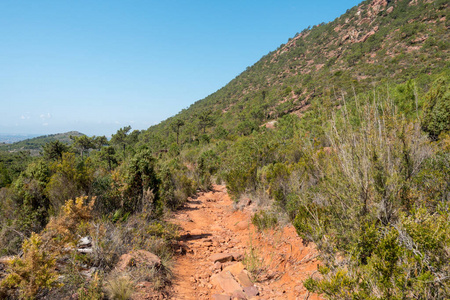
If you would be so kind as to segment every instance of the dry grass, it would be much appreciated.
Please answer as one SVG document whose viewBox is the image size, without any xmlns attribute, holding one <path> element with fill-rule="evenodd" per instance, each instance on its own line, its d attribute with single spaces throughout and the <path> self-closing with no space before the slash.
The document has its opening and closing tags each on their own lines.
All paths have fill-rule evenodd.
<svg viewBox="0 0 450 300">
<path fill-rule="evenodd" d="M 134 291 L 134 283 L 130 276 L 121 274 L 112 274 L 104 286 L 105 293 L 107 294 L 109 299 L 120 300 L 125 300 L 130 299 Z"/>
</svg>

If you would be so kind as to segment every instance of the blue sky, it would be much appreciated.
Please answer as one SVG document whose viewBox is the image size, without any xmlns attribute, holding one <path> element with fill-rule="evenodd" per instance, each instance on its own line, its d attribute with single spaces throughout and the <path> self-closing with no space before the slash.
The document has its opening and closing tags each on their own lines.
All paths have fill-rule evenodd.
<svg viewBox="0 0 450 300">
<path fill-rule="evenodd" d="M 109 135 L 130 124 L 134 129 L 144 129 L 165 119 L 221 88 L 249 66 L 308 26 L 333 20 L 361 1 L 343 0 L 287 1 L 283 0 L 175 1 L 99 1 L 44 1 L 1 0 L 0 6 L 0 134 L 48 134 L 76 130 L 89 135 Z"/>
</svg>

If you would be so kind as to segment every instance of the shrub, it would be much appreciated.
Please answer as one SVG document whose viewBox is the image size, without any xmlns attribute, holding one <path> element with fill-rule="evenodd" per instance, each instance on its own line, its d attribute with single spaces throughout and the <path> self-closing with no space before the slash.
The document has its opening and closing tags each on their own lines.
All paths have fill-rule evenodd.
<svg viewBox="0 0 450 300">
<path fill-rule="evenodd" d="M 242 138 L 237 141 L 227 153 L 223 163 L 224 176 L 227 182 L 227 189 L 231 196 L 237 199 L 239 195 L 243 193 L 248 189 L 255 189 L 257 182 L 257 174 L 258 160 L 261 154 L 262 149 L 258 148 L 260 142 L 256 136 L 248 139 Z"/>
<path fill-rule="evenodd" d="M 162 202 L 166 208 L 171 209 L 175 209 L 183 205 L 189 196 L 193 195 L 197 187 L 197 183 L 187 175 L 189 175 L 186 167 L 177 165 L 173 166 L 170 166 L 166 164 L 161 167 L 158 171 L 158 175 L 160 182 L 159 188 L 160 196 Z"/>
<path fill-rule="evenodd" d="M 253 215 L 252 220 L 252 224 L 256 226 L 259 230 L 262 230 L 275 227 L 278 223 L 278 221 L 277 217 L 274 212 L 263 210 L 261 210 Z"/>
<path fill-rule="evenodd" d="M 450 91 L 448 79 L 447 77 L 442 76 L 434 82 L 432 86 L 426 95 L 426 105 L 424 109 L 424 114 L 422 122 L 422 129 L 427 132 L 433 140 L 437 140 L 438 136 L 442 133 L 450 130 Z"/>
<path fill-rule="evenodd" d="M 268 187 L 268 192 L 275 200 L 278 205 L 284 208 L 286 204 L 287 197 L 291 190 L 290 188 L 289 179 L 292 172 L 288 165 L 281 163 L 276 163 L 270 165 L 263 168 L 264 172 L 262 172 L 262 181 L 266 183 Z"/>
<path fill-rule="evenodd" d="M 77 292 L 78 299 L 81 300 L 100 300 L 104 299 L 104 294 L 102 291 L 102 284 L 103 280 L 101 276 L 100 276 L 98 272 L 95 272 L 85 287 L 80 287 Z M 111 298 L 114 299 L 120 299 L 118 298 Z"/>
<path fill-rule="evenodd" d="M 123 187 L 123 195 L 124 199 L 123 208 L 125 212 L 132 212 L 139 211 L 142 207 L 144 203 L 143 200 L 144 191 L 151 190 L 154 194 L 152 206 L 156 210 L 160 209 L 159 202 L 159 180 L 155 168 L 155 160 L 149 151 L 140 151 L 131 159 L 127 167 L 125 177 L 125 184 Z"/>
<path fill-rule="evenodd" d="M 260 255 L 255 247 L 254 248 L 252 244 L 250 244 L 249 248 L 249 252 L 246 252 L 243 259 L 243 263 L 248 271 L 252 274 L 255 280 L 258 281 L 258 277 L 264 272 L 266 271 L 267 267 L 268 266 L 265 266 L 264 260 Z"/>
<path fill-rule="evenodd" d="M 68 243 L 71 244 L 75 244 L 79 235 L 83 235 L 88 234 L 89 227 L 87 223 L 92 217 L 92 212 L 95 202 L 95 198 L 88 202 L 87 203 L 88 196 L 83 197 L 78 197 L 74 200 L 69 200 L 61 207 L 61 211 L 59 216 L 50 220 L 43 235 L 45 239 L 52 242 L 48 246 L 53 246 L 55 251 Z"/>
<path fill-rule="evenodd" d="M 57 161 L 53 163 L 52 167 L 51 167 L 54 173 L 51 177 L 46 189 L 46 193 L 48 196 L 53 207 L 54 211 L 58 212 L 60 208 L 64 204 L 67 199 L 73 199 L 76 197 L 88 194 L 93 181 L 94 169 L 90 158 L 78 163 L 75 156 L 73 153 L 63 153 L 61 161 Z"/>
<path fill-rule="evenodd" d="M 125 275 L 116 275 L 108 279 L 106 283 L 105 288 L 106 293 L 110 299 L 119 300 L 126 300 L 130 299 L 132 294 L 134 290 L 134 285 L 132 280 L 129 276 Z"/>
<path fill-rule="evenodd" d="M 22 247 L 23 253 L 22 258 L 14 258 L 11 263 L 8 271 L 8 275 L 1 282 L 2 287 L 18 289 L 20 298 L 25 299 L 33 299 L 40 290 L 57 286 L 58 275 L 54 268 L 55 266 L 55 259 L 53 255 L 49 253 L 43 244 L 42 238 L 37 234 L 33 233 L 29 239 L 25 240 Z"/>
<path fill-rule="evenodd" d="M 450 258 L 448 250 L 450 245 L 448 229 L 448 196 L 437 191 L 447 189 L 444 175 L 434 175 L 446 170 L 444 159 L 438 159 L 432 146 L 417 124 L 407 122 L 396 114 L 396 107 L 387 101 L 373 102 L 368 101 L 359 109 L 341 116 L 337 114 L 331 121 L 331 128 L 326 131 L 332 150 L 328 153 L 317 151 L 307 164 L 308 180 L 302 184 L 296 205 L 297 209 L 294 225 L 301 236 L 315 242 L 320 250 L 324 266 L 321 270 L 322 278 L 307 280 L 306 285 L 309 290 L 322 293 L 333 299 L 448 299 L 450 270 L 445 262 Z M 436 180 L 430 181 L 430 176 Z"/>
</svg>

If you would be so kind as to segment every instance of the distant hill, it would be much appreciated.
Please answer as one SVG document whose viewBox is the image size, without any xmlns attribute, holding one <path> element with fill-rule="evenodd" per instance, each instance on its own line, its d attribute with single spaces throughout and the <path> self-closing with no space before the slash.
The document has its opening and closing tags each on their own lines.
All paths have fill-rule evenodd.
<svg viewBox="0 0 450 300">
<path fill-rule="evenodd" d="M 29 151 L 35 155 L 39 153 L 43 145 L 50 142 L 58 140 L 63 143 L 70 145 L 72 141 L 69 136 L 82 136 L 85 134 L 75 131 L 70 131 L 70 132 L 39 136 L 34 138 L 24 140 L 10 144 L 0 144 L 0 151 L 14 152 L 23 151 Z"/>
<path fill-rule="evenodd" d="M 36 134 L 19 135 L 21 134 L 0 134 L 0 144 L 10 144 L 24 140 L 29 139 L 40 136 Z"/>
<path fill-rule="evenodd" d="M 313 102 L 322 103 L 331 99 L 337 101 L 344 97 L 351 98 L 356 94 L 370 90 L 375 86 L 391 86 L 414 79 L 419 90 L 427 90 L 435 75 L 449 70 L 449 0 L 367 0 L 352 8 L 332 22 L 320 24 L 304 30 L 274 51 L 269 53 L 222 88 L 204 99 L 198 101 L 175 116 L 152 127 L 147 131 L 145 141 L 152 140 L 155 134 L 162 137 L 173 136 L 173 124 L 175 120 L 182 120 L 186 125 L 182 127 L 179 133 L 181 142 L 191 140 L 193 135 L 198 135 L 196 128 L 202 128 L 200 116 L 208 116 L 215 124 L 207 127 L 206 133 L 219 135 L 224 130 L 233 135 L 244 135 L 249 134 L 263 124 L 276 120 L 282 116 L 291 113 L 302 116 Z M 167 147 L 165 137 L 161 141 L 161 147 Z"/>
</svg>

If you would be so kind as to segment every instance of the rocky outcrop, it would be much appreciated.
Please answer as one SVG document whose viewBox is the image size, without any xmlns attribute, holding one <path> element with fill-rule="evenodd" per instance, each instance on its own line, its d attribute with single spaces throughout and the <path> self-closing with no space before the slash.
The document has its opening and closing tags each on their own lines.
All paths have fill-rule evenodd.
<svg viewBox="0 0 450 300">
<path fill-rule="evenodd" d="M 385 9 L 385 8 L 388 4 L 388 1 L 386 0 L 373 0 L 371 4 L 369 5 L 368 14 L 370 17 L 375 16 L 381 11 Z"/>
<path fill-rule="evenodd" d="M 216 296 L 219 300 L 221 296 L 224 300 L 227 296 L 240 299 L 251 299 L 259 294 L 257 287 L 253 283 L 248 272 L 242 263 L 238 262 L 225 268 L 219 273 L 215 274 L 211 277 L 211 281 L 216 287 L 220 287 L 224 293 L 223 295 L 213 295 L 213 299 Z"/>
<path fill-rule="evenodd" d="M 152 253 L 145 250 L 134 250 L 130 252 L 121 256 L 116 266 L 116 271 L 120 272 L 124 272 L 127 268 L 134 267 L 139 267 L 152 268 L 161 266 L 161 261 L 159 257 Z"/>
</svg>

